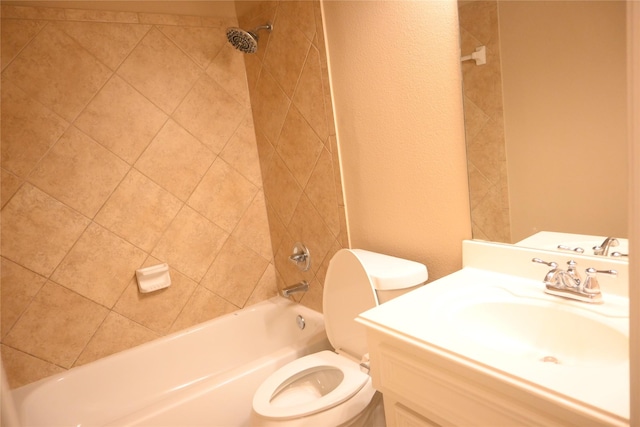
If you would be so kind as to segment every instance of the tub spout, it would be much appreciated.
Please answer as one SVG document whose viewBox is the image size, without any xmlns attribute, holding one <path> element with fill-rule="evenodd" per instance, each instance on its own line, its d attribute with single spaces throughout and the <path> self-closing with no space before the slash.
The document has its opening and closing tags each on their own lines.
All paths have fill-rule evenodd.
<svg viewBox="0 0 640 427">
<path fill-rule="evenodd" d="M 282 292 L 283 297 L 288 297 L 295 293 L 299 293 L 308 291 L 309 287 L 309 283 L 305 280 L 302 281 L 296 284 L 283 289 Z"/>
</svg>

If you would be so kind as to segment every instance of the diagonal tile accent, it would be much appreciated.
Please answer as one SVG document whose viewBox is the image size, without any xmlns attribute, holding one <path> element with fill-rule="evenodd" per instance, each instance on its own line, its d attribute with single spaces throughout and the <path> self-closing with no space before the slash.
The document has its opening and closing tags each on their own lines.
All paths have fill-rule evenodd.
<svg viewBox="0 0 640 427">
<path fill-rule="evenodd" d="M 117 75 L 114 75 L 91 102 L 74 123 L 79 128 L 105 147 L 132 165 L 138 158 L 167 120 L 167 115 L 158 108 Z"/>
<path fill-rule="evenodd" d="M 141 266 L 146 256 L 144 252 L 100 226 L 92 223 L 60 264 L 51 277 L 52 280 L 110 309 L 115 303 L 128 283 L 135 274 L 135 270 Z"/>
<path fill-rule="evenodd" d="M 73 120 L 106 81 L 111 73 L 109 69 L 62 31 L 52 26 L 46 26 L 7 68 L 3 71 L 3 76 L 67 120 Z"/>
<path fill-rule="evenodd" d="M 258 191 L 257 187 L 250 182 L 222 160 L 217 159 L 211 167 L 189 199 L 188 204 L 207 218 L 228 232 L 231 233 L 249 206 Z"/>
<path fill-rule="evenodd" d="M 276 147 L 276 150 L 302 188 L 306 185 L 318 158 L 323 149 L 323 144 L 309 125 L 295 107 L 291 107 L 286 117 L 282 131 Z"/>
<path fill-rule="evenodd" d="M 31 41 L 46 24 L 46 21 L 24 20 L 20 20 L 2 19 L 0 31 L 0 50 L 1 66 L 3 70 L 18 54 L 26 45 L 30 41 Z"/>
<path fill-rule="evenodd" d="M 207 74 L 211 77 L 240 103 L 244 108 L 251 108 L 248 87 L 246 79 L 238 79 L 237 76 L 245 73 L 244 69 L 245 65 L 244 54 L 229 45 L 225 45 L 213 60 L 210 65 L 206 70 Z"/>
<path fill-rule="evenodd" d="M 173 43 L 157 29 L 152 28 L 116 72 L 124 79 L 168 114 L 172 113 L 202 73 L 201 69 Z"/>
<path fill-rule="evenodd" d="M 146 150 L 135 164 L 136 168 L 164 188 L 182 200 L 186 200 L 193 191 L 198 183 L 214 160 L 216 156 L 212 152 L 196 139 L 173 121 L 169 120 L 154 139 Z"/>
<path fill-rule="evenodd" d="M 96 216 L 95 221 L 130 242 L 148 252 L 152 250 L 165 230 L 180 210 L 182 203 L 174 196 L 134 169 L 133 168 L 120 184 Z"/>
<path fill-rule="evenodd" d="M 159 337 L 156 333 L 114 312 L 110 312 L 78 358 L 74 366 L 79 366 L 144 343 Z"/>
<path fill-rule="evenodd" d="M 231 237 L 227 241 L 206 274 L 200 284 L 238 307 L 243 307 L 264 273 L 269 262 Z"/>
<path fill-rule="evenodd" d="M 175 270 L 170 270 L 171 286 L 161 290 L 150 293 L 139 293 L 136 279 L 132 279 L 115 306 L 114 310 L 132 320 L 158 333 L 166 333 L 173 323 L 196 288 L 197 283 Z M 151 257 L 144 263 L 143 267 L 161 264 L 158 260 Z"/>
<path fill-rule="evenodd" d="M 62 137 L 43 159 L 38 166 L 29 176 L 29 181 L 44 191 L 90 218 L 94 217 L 97 212 L 130 168 L 126 163 L 72 126 Z"/>
<path fill-rule="evenodd" d="M 1 113 L 2 117 L 1 130 L 1 149 L 2 167 L 21 177 L 26 177 L 50 148 L 65 131 L 69 124 L 59 116 L 38 102 L 33 100 L 18 87 L 3 79 L 1 94 Z"/>
<path fill-rule="evenodd" d="M 299 80 L 298 85 L 293 97 L 293 102 L 300 112 L 316 133 L 321 141 L 325 141 L 329 134 L 324 102 L 322 102 L 324 96 L 322 78 L 322 73 L 318 51 L 315 47 L 311 47 Z"/>
<path fill-rule="evenodd" d="M 32 355 L 66 368 L 70 368 L 108 313 L 107 309 L 63 287 L 48 281 L 5 339 L 6 344 Z"/>
<path fill-rule="evenodd" d="M 220 154 L 220 157 L 256 186 L 262 186 L 262 179 L 254 126 L 250 116 L 247 116 Z"/>
<path fill-rule="evenodd" d="M 222 28 L 178 26 L 158 26 L 159 30 L 169 38 L 203 69 L 208 67 L 211 62 L 221 50 L 222 46 L 226 44 L 226 37 L 225 32 Z"/>
<path fill-rule="evenodd" d="M 1 331 L 0 336 L 4 337 L 8 333 L 20 316 L 28 306 L 33 298 L 39 291 L 47 280 L 45 278 L 27 269 L 2 257 L 1 262 L 0 300 L 2 304 L 1 317 Z"/>
<path fill-rule="evenodd" d="M 2 243 L 2 252 L 3 256 L 46 277 L 50 275 L 91 221 L 29 184 L 24 184 L 2 211 L 1 223 Z"/>
<path fill-rule="evenodd" d="M 229 235 L 226 232 L 187 206 L 184 206 L 162 238 L 152 253 L 154 257 L 173 266 L 179 271 L 195 281 L 200 281 Z"/>
<path fill-rule="evenodd" d="M 246 115 L 247 111 L 217 83 L 205 74 L 195 85 L 173 115 L 174 119 L 183 126 L 216 154 L 220 152 L 233 134 Z"/>
</svg>

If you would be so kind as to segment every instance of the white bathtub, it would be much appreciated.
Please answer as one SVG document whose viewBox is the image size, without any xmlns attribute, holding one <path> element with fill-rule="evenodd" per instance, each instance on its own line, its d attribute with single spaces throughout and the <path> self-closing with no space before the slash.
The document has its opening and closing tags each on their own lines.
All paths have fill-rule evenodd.
<svg viewBox="0 0 640 427">
<path fill-rule="evenodd" d="M 164 426 L 210 426 L 219 427 L 248 425 L 253 392 L 269 374 L 295 358 L 330 347 L 325 335 L 322 315 L 278 296 L 254 306 L 232 313 L 180 332 L 22 387 L 13 391 L 13 398 L 21 424 L 28 427 L 45 426 Z M 299 314 L 305 319 L 306 327 L 300 330 L 295 320 Z"/>
</svg>

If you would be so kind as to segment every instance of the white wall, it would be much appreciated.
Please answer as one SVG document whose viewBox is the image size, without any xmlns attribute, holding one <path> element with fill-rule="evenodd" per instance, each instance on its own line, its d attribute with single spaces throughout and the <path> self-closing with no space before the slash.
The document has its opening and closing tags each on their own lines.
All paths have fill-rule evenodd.
<svg viewBox="0 0 640 427">
<path fill-rule="evenodd" d="M 427 264 L 432 280 L 461 268 L 461 239 L 471 238 L 461 88 L 460 56 L 457 8 L 455 1 L 324 1 L 323 12 L 327 49 L 351 247 L 368 249 L 419 261 Z"/>
</svg>

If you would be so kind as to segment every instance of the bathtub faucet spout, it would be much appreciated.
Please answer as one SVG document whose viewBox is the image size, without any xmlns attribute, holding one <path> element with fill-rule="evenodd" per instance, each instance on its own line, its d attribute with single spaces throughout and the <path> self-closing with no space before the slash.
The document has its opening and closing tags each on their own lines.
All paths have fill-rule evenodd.
<svg viewBox="0 0 640 427">
<path fill-rule="evenodd" d="M 282 292 L 283 297 L 288 297 L 295 293 L 299 293 L 308 291 L 309 287 L 309 283 L 305 280 L 302 281 L 296 284 L 283 289 Z"/>
</svg>

